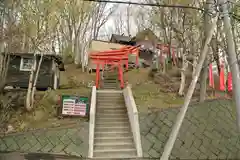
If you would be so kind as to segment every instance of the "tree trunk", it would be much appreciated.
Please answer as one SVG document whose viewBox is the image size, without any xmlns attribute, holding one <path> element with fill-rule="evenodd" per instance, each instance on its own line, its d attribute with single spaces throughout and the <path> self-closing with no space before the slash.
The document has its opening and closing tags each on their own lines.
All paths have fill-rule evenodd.
<svg viewBox="0 0 240 160">
<path fill-rule="evenodd" d="M 79 36 L 76 36 L 75 38 L 74 47 L 75 59 L 75 63 L 76 65 L 80 65 L 81 61 L 81 53 L 79 51 Z"/>
<path fill-rule="evenodd" d="M 34 64 L 32 66 L 31 72 L 30 74 L 28 88 L 26 98 L 26 102 L 25 106 L 27 110 L 27 111 L 31 111 L 32 110 L 32 106 L 31 103 L 32 105 L 31 98 L 33 85 L 34 75 L 36 67 L 36 54 L 35 52 L 33 60 Z"/>
<path fill-rule="evenodd" d="M 127 33 L 129 37 L 131 36 L 130 25 L 130 5 L 128 5 L 127 10 Z"/>
<path fill-rule="evenodd" d="M 185 74 L 188 67 L 188 62 L 186 60 L 186 55 L 183 54 L 182 57 L 182 65 L 181 78 L 181 82 L 178 94 L 180 96 L 184 96 L 184 92 L 186 81 L 186 74 Z"/>
<path fill-rule="evenodd" d="M 33 89 L 32 87 L 31 98 L 31 106 L 33 109 L 34 101 L 34 97 L 36 89 L 36 85 L 38 80 L 39 72 L 40 71 L 43 58 L 43 54 L 41 54 L 40 60 L 39 60 L 36 73 L 34 78 Z"/>
<path fill-rule="evenodd" d="M 10 56 L 6 54 L 0 54 L 0 81 L 1 79 L 0 84 L 0 92 L 4 89 L 6 81 L 7 74 L 9 62 L 10 60 Z"/>
<path fill-rule="evenodd" d="M 193 58 L 193 64 L 192 68 L 193 66 L 192 78 L 195 76 L 197 63 L 198 62 L 198 58 L 196 54 Z"/>
<path fill-rule="evenodd" d="M 204 62 L 202 70 L 200 76 L 200 94 L 199 101 L 201 102 L 205 101 L 206 95 L 207 86 L 208 70 L 208 58 L 206 58 Z M 207 12 L 206 13 L 205 11 L 204 19 L 205 27 L 204 25 L 205 29 L 204 36 L 204 42 L 209 33 L 209 22 L 211 22 L 211 19 L 210 14 L 209 16 Z M 208 11 L 212 9 L 212 4 L 214 4 L 213 0 L 207 0 L 205 4 L 205 7 L 206 11 Z M 209 52 L 209 51 L 210 50 L 206 51 Z"/>
<path fill-rule="evenodd" d="M 219 64 L 220 61 L 218 49 L 218 44 L 217 35 L 213 40 L 212 38 L 211 47 L 213 52 L 213 56 L 214 60 L 212 61 L 215 61 L 217 65 L 218 73 L 220 73 L 220 62 Z M 211 60 L 210 64 L 212 62 Z"/>
</svg>

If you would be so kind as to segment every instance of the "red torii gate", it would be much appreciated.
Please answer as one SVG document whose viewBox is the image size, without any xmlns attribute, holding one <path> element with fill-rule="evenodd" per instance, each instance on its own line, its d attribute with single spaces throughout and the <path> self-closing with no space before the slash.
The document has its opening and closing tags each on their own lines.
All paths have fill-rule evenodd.
<svg viewBox="0 0 240 160">
<path fill-rule="evenodd" d="M 123 73 L 123 68 L 122 64 L 124 64 L 125 62 L 126 68 L 127 70 L 128 68 L 128 62 L 129 54 L 136 54 L 136 64 L 137 66 L 139 62 L 138 57 L 139 59 L 139 50 L 138 46 L 128 46 L 115 50 L 111 50 L 98 52 L 94 52 L 90 53 L 90 57 L 97 66 L 96 71 L 96 88 L 99 88 L 100 74 L 100 66 L 101 64 L 103 69 L 105 66 L 106 65 L 111 65 L 111 67 L 118 67 L 118 79 L 120 80 L 121 88 L 124 88 Z"/>
<path fill-rule="evenodd" d="M 176 47 L 167 45 L 168 44 L 159 44 L 158 43 L 157 48 L 163 51 L 167 51 L 167 53 L 169 56 L 170 54 L 173 60 L 173 64 L 176 65 L 177 61 L 177 56 L 175 52 Z M 162 62 L 162 60 L 163 54 L 161 52 L 160 56 Z M 169 51 L 170 49 L 170 53 Z"/>
<path fill-rule="evenodd" d="M 115 56 L 119 56 L 126 55 L 128 56 L 130 54 L 136 54 L 136 65 L 140 64 L 139 63 L 139 46 L 126 46 L 119 49 L 115 50 L 109 50 L 97 52 L 92 52 L 91 51 L 90 56 L 108 56 L 106 57 Z"/>
</svg>

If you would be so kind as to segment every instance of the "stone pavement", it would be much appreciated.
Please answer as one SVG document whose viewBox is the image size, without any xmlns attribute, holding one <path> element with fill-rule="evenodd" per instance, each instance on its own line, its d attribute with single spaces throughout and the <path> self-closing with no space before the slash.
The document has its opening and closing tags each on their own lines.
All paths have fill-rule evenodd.
<svg viewBox="0 0 240 160">
<path fill-rule="evenodd" d="M 197 104 L 190 106 L 176 142 L 171 156 L 172 158 L 191 159 L 240 159 L 240 137 L 237 131 L 236 124 L 235 109 L 231 101 L 227 100 L 219 100 L 217 101 L 212 101 L 201 104 Z M 87 157 L 88 151 L 88 123 L 78 124 L 71 126 L 66 126 L 63 128 L 42 130 L 23 133 L 13 134 L 5 136 L 0 136 L 0 151 L 13 151 L 30 152 L 53 153 L 73 155 Z M 167 140 L 177 114 L 180 108 L 171 108 L 148 114 L 140 114 L 140 122 L 142 142 L 144 157 L 148 157 L 159 158 L 163 152 L 163 148 Z"/>
<path fill-rule="evenodd" d="M 88 153 L 88 122 L 83 124 L 79 124 L 53 129 L 38 130 L 29 132 L 21 133 L 11 134 L 4 136 L 0 136 L 0 152 L 10 151 L 29 152 L 33 152 L 50 153 L 63 154 L 74 155 L 84 157 L 86 157 Z"/>
<path fill-rule="evenodd" d="M 234 106 L 231 101 L 227 100 L 218 100 L 216 101 L 210 101 L 203 104 L 196 104 L 191 106 L 188 111 L 185 119 L 181 128 L 180 133 L 173 149 L 171 156 L 174 159 L 178 158 L 183 159 L 240 159 L 240 134 L 237 133 L 236 123 L 235 110 Z M 142 139 L 142 144 L 145 157 L 160 157 L 163 151 L 163 148 L 168 138 L 172 126 L 175 121 L 176 116 L 179 110 L 178 108 L 170 108 L 162 111 L 140 116 L 141 133 Z"/>
</svg>

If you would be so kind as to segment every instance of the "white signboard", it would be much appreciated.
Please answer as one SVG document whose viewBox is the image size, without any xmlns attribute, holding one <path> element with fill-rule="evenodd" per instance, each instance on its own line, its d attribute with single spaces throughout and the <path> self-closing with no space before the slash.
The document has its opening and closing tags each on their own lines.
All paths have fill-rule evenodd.
<svg viewBox="0 0 240 160">
<path fill-rule="evenodd" d="M 86 104 L 80 102 L 76 102 L 76 100 L 72 99 L 64 99 L 63 101 L 62 114 L 65 115 L 69 115 L 84 116 L 86 115 Z"/>
</svg>

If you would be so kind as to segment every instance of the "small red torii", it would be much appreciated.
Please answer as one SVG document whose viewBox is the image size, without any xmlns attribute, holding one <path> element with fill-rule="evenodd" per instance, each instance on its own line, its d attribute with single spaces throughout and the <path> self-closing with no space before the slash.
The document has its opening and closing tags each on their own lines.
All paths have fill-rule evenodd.
<svg viewBox="0 0 240 160">
<path fill-rule="evenodd" d="M 173 64 L 176 65 L 177 62 L 176 55 L 175 51 L 176 47 L 167 45 L 168 44 L 159 44 L 158 43 L 157 48 L 163 51 L 169 50 L 172 52 L 167 52 L 168 55 L 171 55 L 173 60 Z M 163 58 L 162 52 L 160 56 L 161 58 L 161 62 L 162 60 L 162 56 Z"/>
<path fill-rule="evenodd" d="M 97 66 L 96 71 L 96 88 L 99 88 L 100 74 L 100 66 L 101 64 L 104 69 L 105 65 L 110 65 L 113 67 L 118 67 L 118 77 L 120 81 L 121 88 L 124 88 L 123 73 L 123 66 L 122 66 L 125 62 L 126 68 L 127 70 L 128 68 L 128 62 L 129 54 L 136 54 L 136 64 L 137 66 L 139 62 L 138 57 L 139 59 L 139 47 L 137 46 L 126 46 L 116 50 L 101 51 L 99 52 L 94 52 L 90 53 L 90 57 Z"/>
</svg>

